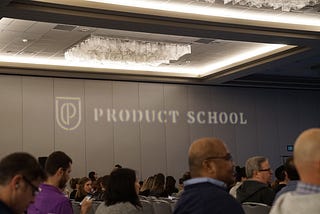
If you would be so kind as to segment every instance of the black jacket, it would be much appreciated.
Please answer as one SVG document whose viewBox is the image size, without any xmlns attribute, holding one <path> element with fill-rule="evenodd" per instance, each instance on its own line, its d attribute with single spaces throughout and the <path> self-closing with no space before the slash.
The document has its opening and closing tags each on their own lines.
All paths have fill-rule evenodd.
<svg viewBox="0 0 320 214">
<path fill-rule="evenodd" d="M 243 182 L 243 183 L 237 190 L 236 198 L 240 203 L 247 202 L 254 202 L 266 204 L 271 206 L 273 202 L 275 196 L 275 192 L 269 187 L 265 184 L 257 181 L 251 180 L 247 180 Z"/>
</svg>

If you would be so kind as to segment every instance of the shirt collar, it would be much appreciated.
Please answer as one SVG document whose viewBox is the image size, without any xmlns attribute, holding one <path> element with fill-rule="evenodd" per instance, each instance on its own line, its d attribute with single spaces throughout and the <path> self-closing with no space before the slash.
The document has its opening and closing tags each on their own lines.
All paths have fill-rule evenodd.
<svg viewBox="0 0 320 214">
<path fill-rule="evenodd" d="M 320 186 L 318 185 L 314 185 L 305 183 L 300 181 L 301 182 L 298 182 L 296 190 L 297 195 L 298 194 L 309 194 L 320 193 Z"/>
<path fill-rule="evenodd" d="M 226 187 L 227 187 L 225 183 L 216 179 L 211 178 L 207 177 L 200 177 L 196 178 L 190 179 L 184 182 L 184 186 L 192 185 L 193 184 L 204 183 L 208 182 L 226 189 Z"/>
</svg>

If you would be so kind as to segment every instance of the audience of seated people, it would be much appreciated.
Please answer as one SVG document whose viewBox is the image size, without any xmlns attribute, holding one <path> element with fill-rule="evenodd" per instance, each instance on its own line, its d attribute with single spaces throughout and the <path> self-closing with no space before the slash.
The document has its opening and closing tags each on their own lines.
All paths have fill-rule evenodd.
<svg viewBox="0 0 320 214">
<path fill-rule="evenodd" d="M 140 186 L 137 180 L 135 171 L 131 169 L 127 168 L 121 168 L 112 171 L 109 178 L 109 185 L 107 186 L 104 203 L 101 203 L 94 214 L 107 214 L 126 213 L 130 214 L 139 213 L 142 208 L 141 203 L 138 196 Z"/>
<path fill-rule="evenodd" d="M 269 187 L 272 179 L 272 171 L 268 159 L 264 157 L 260 156 L 250 157 L 246 162 L 246 174 L 248 179 L 244 181 L 242 185 L 237 189 L 236 199 L 241 203 L 247 202 L 251 202 L 262 203 L 271 206 L 275 197 L 275 193 L 273 189 Z"/>
<path fill-rule="evenodd" d="M 235 183 L 228 175 L 228 167 L 226 163 L 222 164 L 221 161 L 230 161 L 219 154 L 229 154 L 226 146 L 217 138 L 204 138 L 194 142 L 189 148 L 189 164 L 191 172 L 187 172 L 179 180 L 179 189 L 175 187 L 176 181 L 173 176 L 165 176 L 161 173 L 148 177 L 140 187 L 134 170 L 122 167 L 118 165 L 112 170 L 111 174 L 98 178 L 94 171 L 89 173 L 90 178 L 73 178 L 68 182 L 73 190 L 68 197 L 80 202 L 88 195 L 94 196 L 94 200 L 102 201 L 95 214 L 110 213 L 140 213 L 143 208 L 140 202 L 138 194 L 150 198 L 144 198 L 153 201 L 152 197 L 163 198 L 170 196 L 181 198 L 174 213 L 183 213 L 191 211 L 191 213 L 215 213 L 223 205 L 225 214 L 230 210 L 235 213 L 243 213 L 241 206 L 226 196 L 221 190 L 226 191 L 227 185 L 231 185 L 230 194 L 234 196 L 239 203 L 252 202 L 265 204 L 270 206 L 274 205 L 270 214 L 302 213 L 319 213 L 320 205 L 317 201 L 320 197 L 320 175 L 316 175 L 320 168 L 315 163 L 320 163 L 320 129 L 311 129 L 302 133 L 295 142 L 294 158 L 288 158 L 283 166 L 278 167 L 275 171 L 277 181 L 274 189 L 270 188 L 272 173 L 268 159 L 261 156 L 252 157 L 247 160 L 245 167 L 236 166 Z M 42 190 L 35 198 L 35 203 L 30 205 L 28 209 L 28 214 L 43 212 L 62 214 L 74 214 L 69 202 L 64 200 L 65 196 L 62 192 L 69 178 L 72 161 L 65 153 L 57 151 L 51 154 L 48 158 L 45 169 L 47 174 L 47 180 L 40 186 Z M 80 208 L 80 214 L 88 213 L 92 205 L 92 201 L 86 201 Z M 205 192 L 214 187 L 216 193 L 208 192 L 205 199 L 201 197 L 202 191 Z M 197 190 L 197 195 L 192 195 L 194 186 L 200 187 L 202 185 L 207 186 Z M 196 201 L 197 210 L 189 206 Z M 96 182 L 97 188 L 93 191 L 92 182 Z M 184 193 L 184 183 L 188 190 Z M 210 206 L 203 204 L 207 201 Z M 211 182 L 214 186 L 209 186 Z"/>
</svg>

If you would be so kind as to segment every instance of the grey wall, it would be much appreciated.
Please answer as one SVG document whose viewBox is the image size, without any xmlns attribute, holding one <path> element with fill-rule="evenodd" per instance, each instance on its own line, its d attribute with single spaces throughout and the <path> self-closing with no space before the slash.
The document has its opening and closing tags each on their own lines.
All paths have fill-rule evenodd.
<svg viewBox="0 0 320 214">
<path fill-rule="evenodd" d="M 319 126 L 319 92 L 286 90 L 214 87 L 108 81 L 79 80 L 51 78 L 8 76 L 2 75 L 0 79 L 0 147 L 0 158 L 9 153 L 17 151 L 24 151 L 32 153 L 35 157 L 46 156 L 55 150 L 63 150 L 73 158 L 73 176 L 85 176 L 91 170 L 95 170 L 101 175 L 108 174 L 116 163 L 136 170 L 140 179 L 159 172 L 179 178 L 187 169 L 187 151 L 191 141 L 204 136 L 215 136 L 221 138 L 225 141 L 234 157 L 236 164 L 243 165 L 247 158 L 254 155 L 268 156 L 273 167 L 278 166 L 281 162 L 281 155 L 291 155 L 286 149 L 286 144 L 293 144 L 296 137 L 300 131 L 309 127 Z M 240 124 L 238 119 L 237 123 L 233 124 L 229 121 L 225 124 L 208 124 L 207 112 L 221 112 L 243 114 L 246 124 Z M 123 110 L 144 112 L 148 111 L 162 112 L 159 120 L 157 116 L 154 122 L 148 121 L 145 117 L 139 122 L 124 111 L 121 117 L 118 113 L 115 121 L 107 117 L 107 109 L 117 111 Z M 190 119 L 186 115 L 188 111 L 192 111 L 196 114 L 200 112 L 199 117 L 200 121 L 190 124 Z M 67 105 L 60 109 L 64 101 L 57 100 L 60 97 L 77 99 L 69 101 L 74 105 Z M 176 121 L 168 114 L 166 124 L 163 110 L 176 112 Z M 58 125 L 58 120 L 64 121 L 68 125 L 64 128 Z M 69 119 L 59 115 L 62 108 L 64 116 L 69 115 Z"/>
</svg>

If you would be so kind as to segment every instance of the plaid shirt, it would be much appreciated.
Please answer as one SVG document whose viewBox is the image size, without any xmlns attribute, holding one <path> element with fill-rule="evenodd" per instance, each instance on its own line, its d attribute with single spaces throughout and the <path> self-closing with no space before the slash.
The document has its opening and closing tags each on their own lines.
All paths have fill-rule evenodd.
<svg viewBox="0 0 320 214">
<path fill-rule="evenodd" d="M 311 194 L 320 193 L 320 187 L 319 185 L 315 185 L 307 184 L 302 182 L 298 182 L 297 187 L 295 193 L 298 194 L 303 195 L 307 194 Z"/>
</svg>

